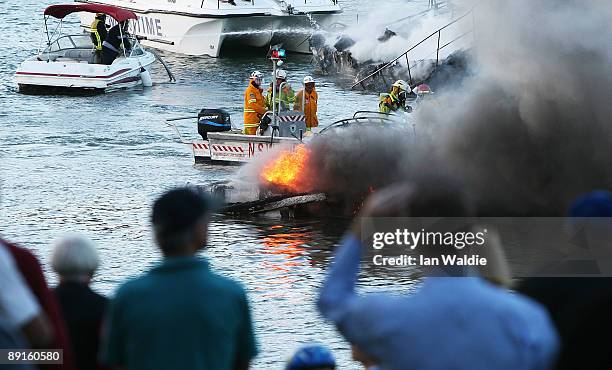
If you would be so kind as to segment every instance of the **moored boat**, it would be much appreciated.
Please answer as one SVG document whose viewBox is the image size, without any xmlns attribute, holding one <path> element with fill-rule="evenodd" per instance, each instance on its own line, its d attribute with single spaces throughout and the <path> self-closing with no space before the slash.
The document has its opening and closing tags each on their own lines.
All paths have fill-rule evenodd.
<svg viewBox="0 0 612 370">
<path fill-rule="evenodd" d="M 316 27 L 324 26 L 332 21 L 332 16 L 341 12 L 341 7 L 336 0 L 156 0 L 75 0 L 81 4 L 99 4 L 110 5 L 134 12 L 138 18 L 135 24 L 135 34 L 143 38 L 143 44 L 167 51 L 189 55 L 219 57 L 223 43 L 230 42 L 256 47 L 262 47 L 276 43 L 282 43 L 285 49 L 303 53 L 309 53 L 309 39 Z M 82 13 L 81 18 L 81 25 L 87 30 L 93 19 L 93 15 Z"/>
<path fill-rule="evenodd" d="M 15 74 L 15 81 L 19 87 L 19 91 L 25 93 L 36 93 L 51 90 L 56 91 L 87 92 L 100 93 L 123 88 L 128 88 L 141 85 L 150 86 L 152 83 L 149 68 L 156 60 L 156 55 L 142 48 L 135 37 L 127 35 L 131 46 L 129 50 L 122 49 L 118 56 L 110 65 L 106 65 L 96 60 L 95 49 L 89 34 L 64 35 L 61 30 L 64 18 L 72 13 L 83 12 L 90 14 L 101 13 L 108 15 L 118 22 L 134 21 L 138 18 L 133 12 L 115 7 L 105 5 L 89 4 L 51 5 L 44 10 L 45 32 L 45 45 L 33 56 L 21 63 Z M 52 33 L 49 29 L 49 21 L 51 17 L 59 19 L 59 23 Z"/>
</svg>

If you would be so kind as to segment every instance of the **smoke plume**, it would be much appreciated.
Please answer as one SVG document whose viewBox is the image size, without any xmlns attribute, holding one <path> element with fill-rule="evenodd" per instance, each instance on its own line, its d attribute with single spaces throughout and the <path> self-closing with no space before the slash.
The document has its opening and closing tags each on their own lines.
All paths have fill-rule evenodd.
<svg viewBox="0 0 612 370">
<path fill-rule="evenodd" d="M 343 194 L 363 193 L 369 187 L 378 187 L 398 181 L 406 181 L 425 172 L 447 172 L 460 179 L 482 215 L 562 215 L 576 195 L 595 189 L 612 189 L 612 102 L 612 50 L 609 46 L 612 34 L 609 22 L 612 17 L 612 2 L 596 0 L 577 1 L 539 0 L 491 0 L 480 3 L 475 13 L 474 73 L 460 87 L 437 91 L 433 98 L 423 102 L 413 114 L 417 135 L 415 140 L 411 124 L 390 128 L 375 125 L 355 127 L 319 136 L 311 143 L 313 155 L 310 164 L 317 190 Z"/>
</svg>

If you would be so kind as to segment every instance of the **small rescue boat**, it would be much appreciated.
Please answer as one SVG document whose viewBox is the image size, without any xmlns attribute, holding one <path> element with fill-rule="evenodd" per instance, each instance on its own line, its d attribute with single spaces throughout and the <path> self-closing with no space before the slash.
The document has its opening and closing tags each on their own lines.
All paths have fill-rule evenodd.
<svg viewBox="0 0 612 370">
<path fill-rule="evenodd" d="M 165 121 L 176 133 L 181 143 L 189 145 L 193 153 L 195 163 L 226 164 L 240 164 L 250 162 L 264 155 L 273 148 L 282 146 L 288 149 L 292 149 L 299 144 L 306 143 L 317 135 L 353 125 L 364 124 L 378 124 L 383 125 L 392 124 L 403 119 L 399 115 L 370 111 L 357 111 L 352 117 L 336 121 L 329 125 L 315 131 L 307 131 L 306 129 L 304 113 L 299 111 L 288 111 L 276 113 L 276 123 L 267 128 L 264 132 L 257 135 L 244 135 L 241 130 L 233 128 L 230 115 L 222 109 L 202 109 L 197 116 L 191 116 L 172 118 Z M 203 140 L 187 140 L 174 123 L 178 120 L 197 120 L 198 132 Z"/>
<path fill-rule="evenodd" d="M 261 135 L 244 135 L 241 130 L 237 130 L 232 128 L 230 115 L 225 111 L 220 109 L 202 109 L 197 116 L 178 117 L 166 120 L 166 124 L 173 128 L 181 142 L 191 146 L 196 163 L 237 164 L 249 162 L 263 155 L 271 149 L 280 146 L 291 148 L 309 139 L 306 128 L 304 112 L 288 111 L 276 114 L 276 124 L 271 124 Z M 185 139 L 174 123 L 175 121 L 197 119 L 198 131 L 203 140 L 189 140 Z"/>
<path fill-rule="evenodd" d="M 143 49 L 136 38 L 129 36 L 131 50 L 123 50 L 111 65 L 95 64 L 95 49 L 88 33 L 73 35 L 62 35 L 62 25 L 65 17 L 75 12 L 103 13 L 113 18 L 118 22 L 136 20 L 137 16 L 131 11 L 107 5 L 93 4 L 67 4 L 49 6 L 44 10 L 45 40 L 45 46 L 40 48 L 37 54 L 21 63 L 15 74 L 15 80 L 19 87 L 19 91 L 23 93 L 37 93 L 47 91 L 75 91 L 99 93 L 142 85 L 151 87 L 152 83 L 149 71 L 150 67 L 156 60 L 156 56 L 152 53 Z M 48 21 L 50 17 L 60 19 L 59 23 L 54 31 L 50 33 Z"/>
</svg>

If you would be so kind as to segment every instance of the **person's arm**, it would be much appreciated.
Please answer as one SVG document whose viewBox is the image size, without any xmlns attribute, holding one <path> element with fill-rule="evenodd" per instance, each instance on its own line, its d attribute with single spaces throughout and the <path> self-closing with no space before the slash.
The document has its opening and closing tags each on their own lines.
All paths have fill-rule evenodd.
<svg viewBox="0 0 612 370">
<path fill-rule="evenodd" d="M 290 103 L 294 103 L 296 100 L 295 93 L 293 89 L 292 89 L 290 85 L 286 85 L 288 86 L 285 86 L 286 92 L 285 92 L 288 105 Z"/>
<path fill-rule="evenodd" d="M 388 97 L 387 97 L 379 103 L 379 111 L 383 113 L 388 113 L 392 110 L 391 99 Z"/>
<path fill-rule="evenodd" d="M 268 108 L 266 103 L 264 101 L 264 104 L 255 104 L 255 108 L 254 108 L 259 115 L 262 116 L 268 111 Z"/>
<path fill-rule="evenodd" d="M 271 110 L 272 108 L 272 92 L 270 91 L 265 95 L 264 100 L 264 107 L 266 110 Z M 263 97 L 263 94 L 262 95 Z"/>
<path fill-rule="evenodd" d="M 321 289 L 317 304 L 320 312 L 327 319 L 337 324 L 341 323 L 344 319 L 351 304 L 351 301 L 356 298 L 355 287 L 358 277 L 362 245 L 355 235 L 349 233 L 343 239 Z"/>
<path fill-rule="evenodd" d="M 335 324 L 338 330 L 349 343 L 356 345 L 363 349 L 374 358 L 385 358 L 390 348 L 388 344 L 389 337 L 388 333 L 392 331 L 392 326 L 387 318 L 391 316 L 393 311 L 388 311 L 389 303 L 393 298 L 385 294 L 367 294 L 359 297 L 355 292 L 363 246 L 356 233 L 350 232 L 345 236 L 333 262 L 319 296 L 318 305 L 319 310 L 324 317 Z"/>
<path fill-rule="evenodd" d="M 386 334 L 389 329 L 384 321 L 393 298 L 386 295 L 370 294 L 360 297 L 355 292 L 363 246 L 361 242 L 361 218 L 372 217 L 391 217 L 400 215 L 403 206 L 412 193 L 412 188 L 405 185 L 399 185 L 380 190 L 370 196 L 363 206 L 359 216 L 353 223 L 352 227 L 343 239 L 321 289 L 317 304 L 320 312 L 325 318 L 335 323 L 342 334 L 350 342 L 360 346 L 369 353 L 383 359 L 385 351 L 385 342 Z"/>
<path fill-rule="evenodd" d="M 299 111 L 303 111 L 302 103 L 303 97 L 303 90 L 301 90 L 296 94 L 294 102 L 293 110 Z"/>
<path fill-rule="evenodd" d="M 107 38 L 108 31 L 106 28 L 106 24 L 103 22 L 98 22 L 97 25 L 97 31 L 98 31 L 100 46 L 104 40 L 105 42 L 106 36 Z"/>
</svg>

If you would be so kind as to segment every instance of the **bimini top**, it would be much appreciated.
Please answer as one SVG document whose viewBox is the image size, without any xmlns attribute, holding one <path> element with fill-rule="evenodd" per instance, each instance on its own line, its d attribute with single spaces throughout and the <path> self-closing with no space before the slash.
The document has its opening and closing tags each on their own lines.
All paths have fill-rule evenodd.
<svg viewBox="0 0 612 370">
<path fill-rule="evenodd" d="M 109 15 L 119 22 L 121 22 L 130 19 L 138 19 L 134 12 L 124 9 L 108 5 L 96 4 L 66 4 L 62 5 L 52 5 L 46 8 L 43 15 L 49 15 L 61 19 L 72 13 L 79 12 L 102 13 Z"/>
</svg>

